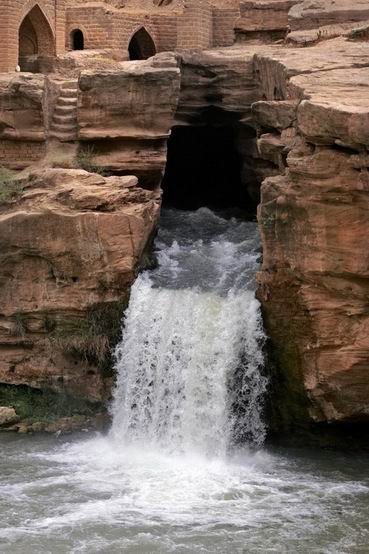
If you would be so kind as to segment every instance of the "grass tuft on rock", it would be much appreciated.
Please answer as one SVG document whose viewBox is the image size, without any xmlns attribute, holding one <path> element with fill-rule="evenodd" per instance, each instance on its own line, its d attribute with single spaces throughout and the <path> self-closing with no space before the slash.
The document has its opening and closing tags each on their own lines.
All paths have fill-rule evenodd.
<svg viewBox="0 0 369 554">
<path fill-rule="evenodd" d="M 90 173 L 96 173 L 102 176 L 107 176 L 108 174 L 106 170 L 102 167 L 95 163 L 94 158 L 96 155 L 95 149 L 93 145 L 86 145 L 80 147 L 76 157 L 77 162 L 79 167 L 84 170 Z"/>
<path fill-rule="evenodd" d="M 118 342 L 121 336 L 121 329 L 123 314 L 127 306 L 128 298 L 120 302 L 99 303 L 90 307 L 85 318 L 72 318 L 58 322 L 51 340 L 54 346 L 66 356 L 76 361 L 98 367 L 103 377 L 109 377 L 113 375 L 113 369 L 112 350 Z"/>
<path fill-rule="evenodd" d="M 22 184 L 15 180 L 15 173 L 1 166 L 0 167 L 0 204 L 6 203 L 12 199 L 16 195 L 22 192 Z"/>
</svg>

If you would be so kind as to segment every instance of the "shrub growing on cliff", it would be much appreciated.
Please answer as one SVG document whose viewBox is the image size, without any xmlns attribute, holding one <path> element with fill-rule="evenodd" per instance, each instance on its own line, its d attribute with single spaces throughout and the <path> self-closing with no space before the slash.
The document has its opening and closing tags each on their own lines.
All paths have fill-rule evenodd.
<svg viewBox="0 0 369 554">
<path fill-rule="evenodd" d="M 80 168 L 91 173 L 96 173 L 106 177 L 107 173 L 106 170 L 94 162 L 94 158 L 96 154 L 94 146 L 86 146 L 80 147 L 77 156 L 77 162 Z"/>
<path fill-rule="evenodd" d="M 20 183 L 14 180 L 15 174 L 11 171 L 5 168 L 0 166 L 0 204 L 5 203 L 10 200 L 13 196 L 21 191 L 21 187 Z"/>
<path fill-rule="evenodd" d="M 75 398 L 63 392 L 59 393 L 48 390 L 41 390 L 25 385 L 12 385 L 0 384 L 0 405 L 14 408 L 18 416 L 29 423 L 36 422 L 50 422 L 58 419 L 62 417 L 70 417 L 76 415 L 81 415 L 92 416 L 102 406 L 98 403 L 93 403 L 79 398 Z"/>
<path fill-rule="evenodd" d="M 96 304 L 89 309 L 86 318 L 77 318 L 66 320 L 59 322 L 53 334 L 52 342 L 63 354 L 72 358 L 77 361 L 90 364 L 99 368 L 102 375 L 106 377 L 111 376 L 113 364 L 111 353 L 113 348 L 117 343 L 121 335 L 121 323 L 123 314 L 127 304 L 127 298 L 121 302 L 116 302 Z"/>
</svg>

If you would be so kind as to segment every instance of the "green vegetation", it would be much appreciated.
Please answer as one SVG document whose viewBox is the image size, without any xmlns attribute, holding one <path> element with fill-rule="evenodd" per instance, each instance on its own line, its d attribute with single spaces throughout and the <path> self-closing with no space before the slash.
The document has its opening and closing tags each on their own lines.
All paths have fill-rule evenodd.
<svg viewBox="0 0 369 554">
<path fill-rule="evenodd" d="M 98 367 L 101 373 L 105 378 L 113 375 L 113 369 L 112 350 L 119 340 L 121 335 L 121 323 L 124 311 L 127 306 L 127 298 L 120 302 L 100 303 L 90 307 L 85 318 L 73 318 L 59 322 L 53 332 L 51 341 L 63 354 L 75 361 L 89 364 Z"/>
<path fill-rule="evenodd" d="M 21 192 L 23 187 L 18 181 L 14 180 L 15 173 L 1 166 L 0 167 L 0 204 L 5 203 L 12 199 L 12 197 Z"/>
<path fill-rule="evenodd" d="M 81 146 L 77 154 L 76 159 L 79 167 L 82 169 L 91 173 L 96 173 L 105 176 L 108 174 L 105 169 L 100 166 L 94 162 L 94 158 L 97 154 L 93 145 L 87 145 L 85 146 Z"/>
<path fill-rule="evenodd" d="M 40 422 L 51 422 L 64 417 L 70 417 L 76 415 L 80 415 L 93 416 L 101 405 L 96 404 L 62 393 L 58 393 L 48 390 L 41 390 L 22 385 L 20 386 L 2 384 L 0 387 L 0 405 L 14 408 L 18 416 L 29 423 Z"/>
</svg>

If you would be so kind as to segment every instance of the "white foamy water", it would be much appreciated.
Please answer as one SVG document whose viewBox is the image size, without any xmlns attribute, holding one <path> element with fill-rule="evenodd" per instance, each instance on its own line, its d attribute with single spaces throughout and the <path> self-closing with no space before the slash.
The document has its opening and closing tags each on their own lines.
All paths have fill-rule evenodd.
<svg viewBox="0 0 369 554">
<path fill-rule="evenodd" d="M 258 238 L 255 223 L 223 220 L 205 208 L 193 213 L 170 211 L 165 213 L 157 242 L 159 263 L 158 269 L 140 276 L 133 287 L 130 304 L 125 319 L 125 329 L 122 342 L 117 349 L 117 369 L 118 379 L 113 408 L 112 439 L 123 443 L 157 447 L 167 452 L 224 456 L 229 448 L 241 440 L 261 444 L 265 435 L 265 426 L 262 419 L 262 403 L 267 381 L 263 374 L 263 332 L 259 304 L 255 298 L 253 277 L 258 266 Z"/>
<path fill-rule="evenodd" d="M 112 411 L 115 419 L 109 435 L 62 437 L 0 435 L 0 552 L 6 554 L 214 554 L 294 553 L 301 554 L 352 554 L 369 552 L 369 495 L 368 456 L 305 450 L 260 448 L 265 432 L 262 409 L 266 384 L 261 347 L 263 340 L 259 306 L 254 297 L 254 277 L 258 264 L 256 224 L 223 220 L 204 209 L 195 214 L 167 213 L 157 243 L 160 268 L 140 277 L 135 285 L 125 323 L 124 339 L 117 349 L 118 380 Z"/>
</svg>

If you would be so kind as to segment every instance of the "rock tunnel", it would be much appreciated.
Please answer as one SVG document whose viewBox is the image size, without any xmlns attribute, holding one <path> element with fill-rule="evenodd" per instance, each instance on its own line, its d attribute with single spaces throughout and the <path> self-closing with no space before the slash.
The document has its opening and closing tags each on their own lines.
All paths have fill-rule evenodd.
<svg viewBox="0 0 369 554">
<path fill-rule="evenodd" d="M 191 210 L 206 206 L 215 209 L 226 209 L 238 207 L 242 209 L 250 209 L 252 204 L 250 197 L 242 182 L 242 158 L 235 146 L 234 133 L 231 127 L 199 126 L 178 126 L 173 129 L 168 144 L 168 153 L 166 170 L 162 185 L 164 193 L 164 204 L 182 209 Z"/>
<path fill-rule="evenodd" d="M 166 169 L 162 183 L 164 206 L 193 211 L 204 206 L 214 210 L 231 210 L 241 211 L 253 218 L 256 214 L 256 209 L 260 199 L 260 180 L 254 169 L 255 161 L 251 157 L 251 145 L 255 144 L 255 130 L 247 126 L 241 126 L 230 114 L 218 112 L 201 116 L 194 124 L 178 125 L 173 127 L 168 141 Z"/>
</svg>

